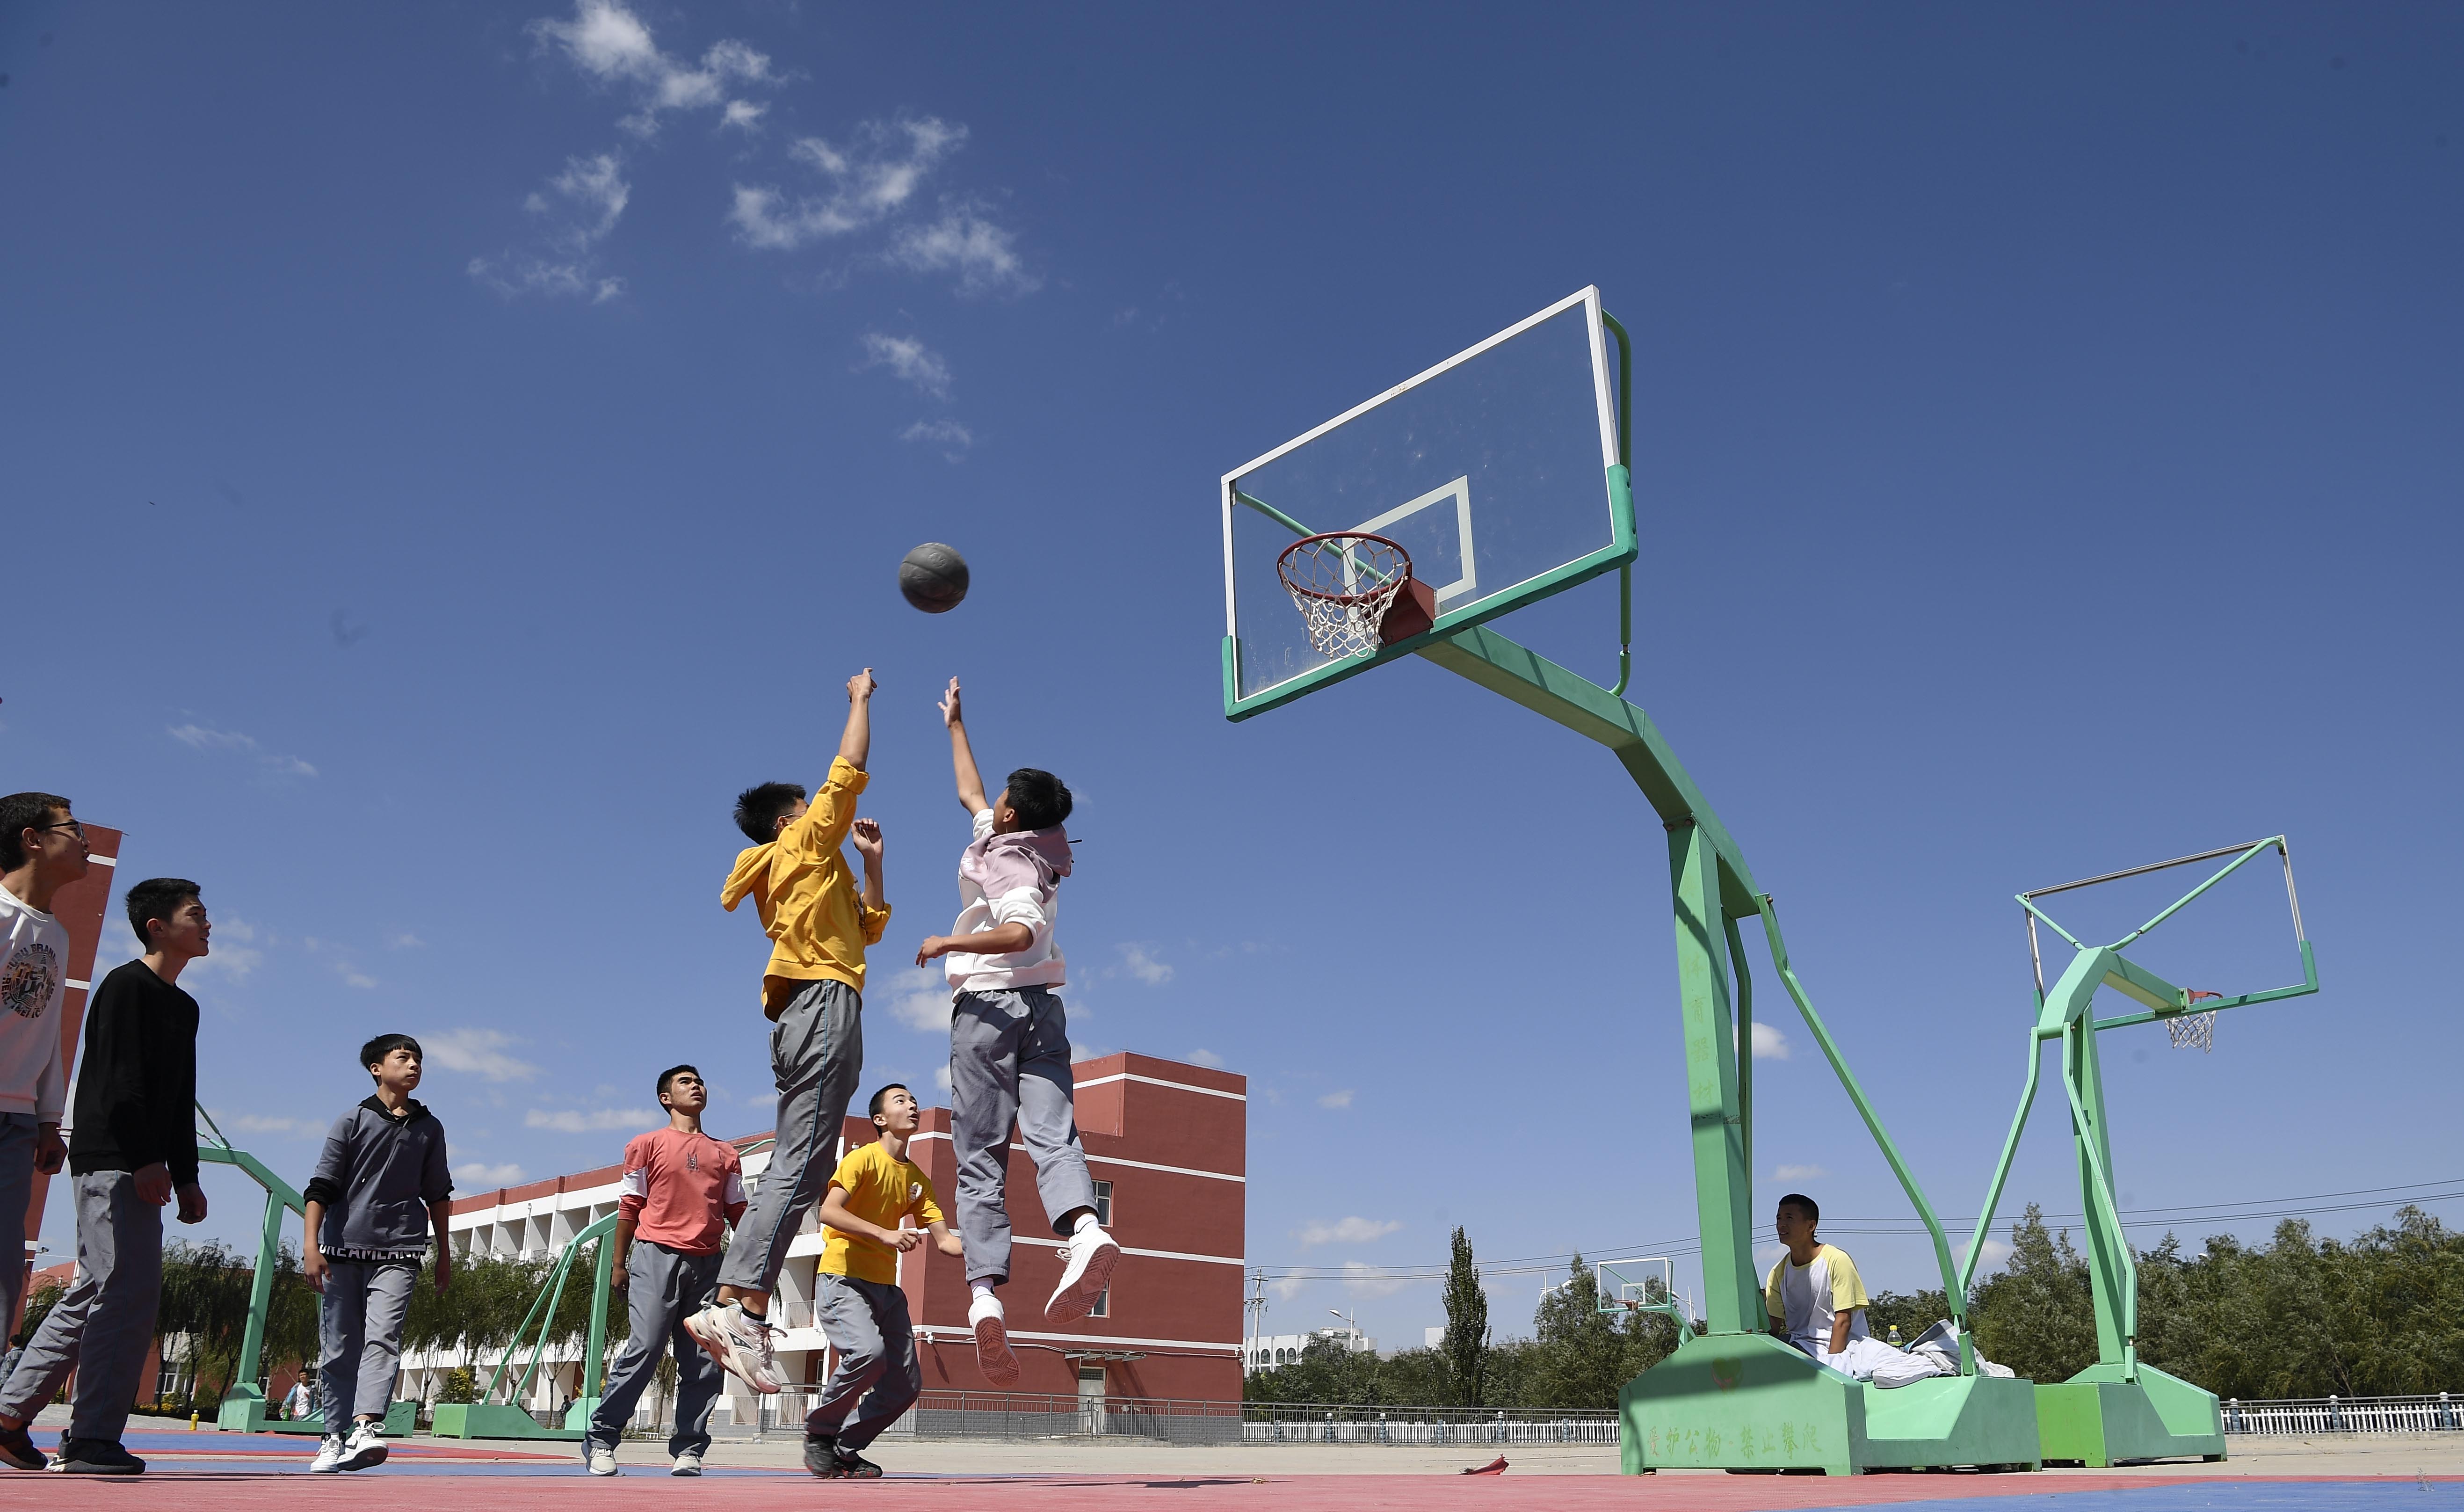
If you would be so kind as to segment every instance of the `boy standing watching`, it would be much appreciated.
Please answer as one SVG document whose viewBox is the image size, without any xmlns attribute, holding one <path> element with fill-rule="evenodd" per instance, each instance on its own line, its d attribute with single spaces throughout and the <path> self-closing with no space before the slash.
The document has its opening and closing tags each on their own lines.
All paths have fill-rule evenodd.
<svg viewBox="0 0 2464 1512">
<path fill-rule="evenodd" d="M 193 1224 L 207 1217 L 208 1202 L 199 1186 L 194 1123 L 197 1002 L 175 984 L 187 963 L 209 954 L 209 926 L 196 882 L 156 878 L 136 883 L 126 894 L 127 914 L 147 953 L 112 970 L 96 992 L 87 1024 L 68 1160 L 75 1183 L 78 1269 L 69 1288 L 46 1318 L 0 1392 L 0 1453 L 20 1469 L 43 1465 L 25 1430 L 73 1369 L 77 1371 L 72 1415 L 55 1469 L 68 1473 L 137 1475 L 145 1465 L 120 1443 L 153 1337 L 162 1278 L 162 1208 L 177 1196 L 179 1221 Z"/>
<path fill-rule="evenodd" d="M 1074 1121 L 1073 1083 L 1064 1005 L 1052 990 L 1065 982 L 1066 966 L 1054 938 L 1058 882 L 1071 871 L 1071 853 L 1062 826 L 1072 811 L 1071 793 L 1053 774 L 1029 767 L 1012 772 L 1000 795 L 988 803 L 963 723 L 958 680 L 953 678 L 940 707 L 950 736 L 958 799 L 973 818 L 973 836 L 957 866 L 962 907 L 952 935 L 927 938 L 915 955 L 918 967 L 944 955 L 954 996 L 950 1066 L 958 1214 L 971 1291 L 969 1323 L 976 1337 L 979 1366 L 992 1385 L 1006 1389 L 1020 1377 L 996 1288 L 1008 1279 L 1012 1233 L 1004 1200 L 1009 1139 L 1013 1119 L 1037 1167 L 1039 1195 L 1057 1234 L 1068 1238 L 1065 1274 L 1045 1310 L 1056 1322 L 1086 1317 L 1105 1291 L 1121 1251 L 1096 1221 L 1093 1188 Z"/>
<path fill-rule="evenodd" d="M 919 1121 L 918 1104 L 904 1084 L 891 1083 L 874 1093 L 868 1109 L 880 1138 L 850 1152 L 838 1164 L 821 1211 L 827 1243 L 817 1269 L 815 1309 L 819 1324 L 838 1356 L 838 1365 L 805 1423 L 804 1463 L 821 1478 L 880 1478 L 882 1469 L 859 1454 L 917 1400 L 921 1380 L 905 1293 L 898 1283 L 898 1256 L 931 1238 L 946 1256 L 961 1256 L 960 1240 L 948 1230 L 927 1175 L 906 1156 Z M 919 1227 L 902 1226 L 912 1216 Z"/>
<path fill-rule="evenodd" d="M 445 1131 L 430 1112 L 409 1095 L 422 1080 L 422 1047 L 407 1034 L 379 1034 L 363 1046 L 360 1059 L 376 1083 L 375 1093 L 335 1122 L 305 1191 L 303 1277 L 321 1294 L 319 1377 L 325 1435 L 309 1470 L 317 1475 L 354 1471 L 383 1462 L 388 1455 L 381 1429 L 398 1375 L 402 1330 L 413 1285 L 433 1235 L 436 1291 L 447 1291 L 451 1271 L 447 1234 L 451 1188 Z"/>
<path fill-rule="evenodd" d="M 55 893 L 89 871 L 90 849 L 66 799 L 40 791 L 0 796 L 0 1326 L 15 1318 L 24 1278 L 24 1218 L 31 1203 L 33 1173 L 56 1173 L 66 1153 L 58 1129 L 66 1104 L 62 1061 L 62 1010 L 71 942 L 64 926 L 51 912 Z M 39 1461 L 24 1463 L 0 1434 L 0 1461 L 21 1468 L 40 1468 Z"/>
<path fill-rule="evenodd" d="M 703 1133 L 700 1117 L 708 1102 L 708 1088 L 693 1066 L 680 1064 L 660 1074 L 655 1091 L 670 1119 L 668 1127 L 635 1136 L 625 1149 L 610 1287 L 627 1294 L 630 1325 L 627 1343 L 611 1372 L 586 1435 L 586 1458 L 591 1475 L 619 1474 L 615 1454 L 624 1427 L 671 1343 L 677 1368 L 676 1423 L 669 1443 L 674 1476 L 698 1476 L 711 1443 L 708 1422 L 725 1375 L 682 1328 L 683 1319 L 705 1303 L 716 1282 L 724 1226 L 741 1218 L 747 1201 L 736 1147 Z"/>
<path fill-rule="evenodd" d="M 856 802 L 868 783 L 869 704 L 877 684 L 869 669 L 847 681 L 848 715 L 836 759 L 809 806 L 800 786 L 774 782 L 748 789 L 738 796 L 734 818 L 752 845 L 739 853 L 722 890 L 721 905 L 731 912 L 749 896 L 774 946 L 762 980 L 762 1009 L 772 1023 L 770 1050 L 778 1099 L 772 1156 L 722 1264 L 717 1301 L 686 1318 L 684 1327 L 715 1361 L 764 1394 L 781 1390 L 767 1317 L 770 1296 L 798 1229 L 816 1200 L 821 1174 L 829 1167 L 863 1061 L 861 1012 L 867 946 L 879 941 L 890 916 L 882 880 L 882 835 L 876 823 L 855 818 Z M 866 878 L 860 894 L 840 851 L 851 834 Z"/>
</svg>

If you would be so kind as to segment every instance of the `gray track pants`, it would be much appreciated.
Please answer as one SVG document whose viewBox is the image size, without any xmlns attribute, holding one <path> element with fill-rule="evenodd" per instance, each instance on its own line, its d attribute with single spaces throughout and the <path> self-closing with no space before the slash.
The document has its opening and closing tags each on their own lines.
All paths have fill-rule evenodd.
<svg viewBox="0 0 2464 1512">
<path fill-rule="evenodd" d="M 0 1113 L 0 1324 L 4 1328 L 15 1320 L 19 1290 L 25 1279 L 24 1223 L 32 1196 L 34 1148 L 38 1125 L 33 1114 Z"/>
<path fill-rule="evenodd" d="M 327 1434 L 348 1433 L 353 1416 L 363 1414 L 382 1419 L 389 1409 L 398 1376 L 401 1340 L 410 1296 L 420 1273 L 418 1262 L 332 1259 L 320 1303 L 319 1400 Z"/>
<path fill-rule="evenodd" d="M 805 1433 L 834 1434 L 841 1447 L 853 1454 L 871 1442 L 913 1405 L 920 1393 L 921 1375 L 906 1297 L 901 1286 L 821 1272 L 816 1278 L 816 1321 L 839 1357 L 834 1370 L 805 1423 Z M 853 1424 L 840 1427 L 862 1399 Z"/>
<path fill-rule="evenodd" d="M 74 1177 L 77 1255 L 76 1277 L 31 1341 L 0 1394 L 0 1415 L 32 1420 L 51 1400 L 72 1369 L 77 1376 L 68 1438 L 118 1442 L 142 1386 L 142 1372 L 153 1337 L 162 1282 L 162 1210 L 137 1197 L 133 1174 L 102 1170 Z"/>
<path fill-rule="evenodd" d="M 671 1349 L 678 1368 L 675 1423 L 669 1441 L 669 1455 L 706 1455 L 713 1439 L 707 1426 L 726 1375 L 682 1326 L 683 1318 L 703 1306 L 715 1287 L 720 1256 L 685 1254 L 647 1240 L 636 1240 L 627 1262 L 629 1337 L 609 1374 L 587 1433 L 588 1441 L 614 1449 L 646 1389 L 651 1384 L 661 1356 Z"/>
<path fill-rule="evenodd" d="M 951 1056 L 953 1134 L 957 1166 L 957 1215 L 969 1281 L 1004 1282 L 1009 1275 L 1011 1230 L 1005 1196 L 1009 1136 L 1014 1119 L 1036 1167 L 1039 1196 L 1058 1234 L 1064 1214 L 1094 1205 L 1094 1191 L 1074 1121 L 1073 1083 L 1064 1005 L 1049 989 L 1034 987 L 1010 990 L 957 993 L 954 1003 Z"/>
<path fill-rule="evenodd" d="M 834 980 L 816 980 L 800 991 L 781 1013 L 770 1034 L 771 1056 L 778 1097 L 774 1145 L 769 1162 L 734 1234 L 719 1278 L 721 1284 L 770 1294 L 802 1221 L 814 1206 L 837 1163 L 837 1147 L 847 1108 L 863 1072 L 861 996 L 852 986 Z"/>
</svg>

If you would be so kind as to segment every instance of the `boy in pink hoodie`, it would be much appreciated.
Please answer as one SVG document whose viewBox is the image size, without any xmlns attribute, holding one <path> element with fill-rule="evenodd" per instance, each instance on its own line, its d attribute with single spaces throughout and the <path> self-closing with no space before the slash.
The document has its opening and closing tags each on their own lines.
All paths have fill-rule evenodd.
<svg viewBox="0 0 2464 1512">
<path fill-rule="evenodd" d="M 981 1369 L 996 1388 L 1013 1386 L 1020 1376 L 996 1288 L 1007 1280 L 1012 1235 L 1004 1199 L 1008 1146 L 1013 1119 L 1036 1166 L 1039 1194 L 1057 1234 L 1068 1239 L 1064 1278 L 1046 1306 L 1047 1318 L 1067 1322 L 1087 1316 L 1107 1288 L 1121 1250 L 1097 1223 L 1093 1187 L 1075 1124 L 1070 1051 L 1063 1004 L 1053 989 L 1065 985 L 1065 960 L 1054 939 L 1058 883 L 1071 872 L 1070 847 L 1062 827 L 1073 808 L 1068 789 L 1048 772 L 1024 767 L 1011 773 L 1001 794 L 987 801 L 962 721 L 959 682 L 953 678 L 940 707 L 951 740 L 958 798 L 973 817 L 973 836 L 957 867 L 962 908 L 951 935 L 927 938 L 916 954 L 918 966 L 944 956 L 954 995 L 950 1065 L 958 1224 L 972 1294 L 969 1314 Z"/>
</svg>

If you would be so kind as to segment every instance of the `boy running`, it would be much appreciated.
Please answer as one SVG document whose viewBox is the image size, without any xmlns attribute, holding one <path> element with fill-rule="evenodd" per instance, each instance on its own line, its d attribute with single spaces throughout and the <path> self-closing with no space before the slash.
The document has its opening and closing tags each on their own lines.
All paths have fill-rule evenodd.
<svg viewBox="0 0 2464 1512">
<path fill-rule="evenodd" d="M 77 1373 L 71 1417 L 55 1469 L 67 1473 L 138 1475 L 146 1467 L 121 1443 L 154 1332 L 162 1277 L 162 1208 L 177 1196 L 179 1220 L 192 1225 L 207 1217 L 208 1202 L 197 1183 L 195 1058 L 199 1005 L 175 984 L 187 965 L 209 954 L 209 924 L 194 881 L 153 878 L 131 886 L 125 899 L 128 917 L 147 953 L 112 970 L 94 995 L 76 1097 L 68 1161 L 75 1182 L 77 1263 L 75 1279 L 35 1333 L 0 1393 L 0 1453 L 20 1469 L 43 1467 L 25 1430 L 73 1370 Z"/>
<path fill-rule="evenodd" d="M 363 1044 L 359 1059 L 376 1083 L 375 1093 L 335 1122 L 306 1190 L 304 1277 L 321 1295 L 319 1378 L 325 1435 L 309 1470 L 317 1475 L 354 1471 L 384 1462 L 388 1454 L 381 1429 L 397 1378 L 403 1327 L 418 1269 L 433 1236 L 435 1289 L 442 1295 L 451 1281 L 451 1253 L 447 1238 L 452 1190 L 446 1138 L 439 1121 L 410 1094 L 422 1081 L 422 1049 L 411 1035 L 389 1033 Z"/>
<path fill-rule="evenodd" d="M 700 1116 L 708 1102 L 707 1087 L 694 1067 L 681 1064 L 660 1074 L 655 1091 L 671 1121 L 666 1128 L 638 1135 L 626 1146 L 610 1286 L 627 1295 L 629 1337 L 609 1376 L 586 1434 L 586 1461 L 592 1475 L 619 1474 L 615 1452 L 635 1406 L 671 1342 L 677 1369 L 676 1423 L 669 1443 L 674 1476 L 698 1476 L 711 1443 L 708 1422 L 725 1375 L 682 1328 L 683 1318 L 705 1303 L 716 1282 L 724 1226 L 741 1217 L 747 1198 L 737 1149 L 703 1133 Z"/>
<path fill-rule="evenodd" d="M 66 1153 L 58 1129 L 66 1104 L 62 1049 L 63 1004 L 71 943 L 66 928 L 51 912 L 55 892 L 88 873 L 90 850 L 65 798 L 32 790 L 0 797 L 0 1327 L 16 1319 L 24 1277 L 24 1221 L 32 1201 L 33 1175 L 56 1173 Z M 23 1469 L 42 1468 L 41 1456 L 15 1447 L 9 1433 L 0 1433 L 0 1462 Z"/>
<path fill-rule="evenodd" d="M 781 1390 L 767 1315 L 770 1297 L 796 1233 L 816 1199 L 821 1174 L 829 1167 L 863 1060 L 861 1013 L 866 946 L 879 941 L 890 916 L 882 883 L 882 834 L 876 823 L 855 818 L 856 802 L 868 784 L 869 702 L 877 685 L 869 668 L 847 681 L 848 714 L 836 759 L 809 807 L 801 786 L 770 782 L 746 789 L 737 799 L 735 821 L 753 845 L 739 853 L 722 889 L 721 905 L 731 912 L 749 896 L 774 946 L 762 980 L 762 1009 L 773 1025 L 769 1043 L 778 1099 L 772 1156 L 721 1267 L 716 1301 L 687 1317 L 683 1326 L 714 1359 L 761 1393 Z M 840 852 L 851 834 L 866 878 L 861 895 Z"/>
<path fill-rule="evenodd" d="M 931 1238 L 946 1256 L 961 1256 L 960 1240 L 948 1230 L 927 1175 L 906 1156 L 920 1119 L 917 1104 L 905 1085 L 892 1082 L 873 1094 L 868 1108 L 880 1139 L 849 1152 L 834 1171 L 821 1212 L 828 1239 L 817 1272 L 815 1309 L 819 1324 L 838 1356 L 838 1365 L 806 1420 L 804 1464 L 821 1478 L 880 1478 L 882 1470 L 858 1453 L 911 1407 L 920 1392 L 921 1378 L 905 1293 L 898 1282 L 899 1256 Z M 842 1426 L 862 1399 L 853 1425 Z M 919 1227 L 902 1227 L 911 1216 Z"/>
<path fill-rule="evenodd" d="M 957 1210 L 971 1292 L 969 1317 L 980 1367 L 991 1385 L 1006 1389 L 1020 1378 L 997 1288 L 1008 1279 L 1012 1233 L 1004 1200 L 1008 1149 L 1013 1119 L 1037 1167 L 1039 1195 L 1057 1234 L 1068 1239 L 1064 1276 L 1045 1310 L 1056 1322 L 1084 1318 L 1105 1291 L 1121 1251 L 1096 1221 L 1093 1188 L 1074 1121 L 1073 1083 L 1064 1005 L 1053 989 L 1065 984 L 1065 960 L 1054 940 L 1058 882 L 1071 872 L 1071 852 L 1062 826 L 1073 809 L 1070 791 L 1051 773 L 1028 767 L 1013 771 L 999 796 L 988 803 L 962 720 L 959 681 L 953 678 L 940 707 L 951 740 L 957 796 L 973 818 L 973 836 L 958 861 L 961 911 L 950 936 L 929 937 L 917 950 L 917 966 L 945 955 L 954 996 L 951 1056 L 953 1135 L 957 1167 Z"/>
</svg>

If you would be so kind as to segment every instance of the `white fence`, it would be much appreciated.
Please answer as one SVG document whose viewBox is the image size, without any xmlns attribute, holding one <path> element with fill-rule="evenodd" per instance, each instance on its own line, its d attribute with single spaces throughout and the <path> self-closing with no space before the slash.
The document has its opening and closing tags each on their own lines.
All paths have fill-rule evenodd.
<svg viewBox="0 0 2464 1512">
<path fill-rule="evenodd" d="M 2443 1392 L 2433 1395 L 2254 1401 L 2229 1400 L 2222 1405 L 2223 1431 L 2229 1434 L 2309 1436 L 2341 1434 L 2410 1434 L 2464 1431 L 2464 1402 Z"/>
</svg>

